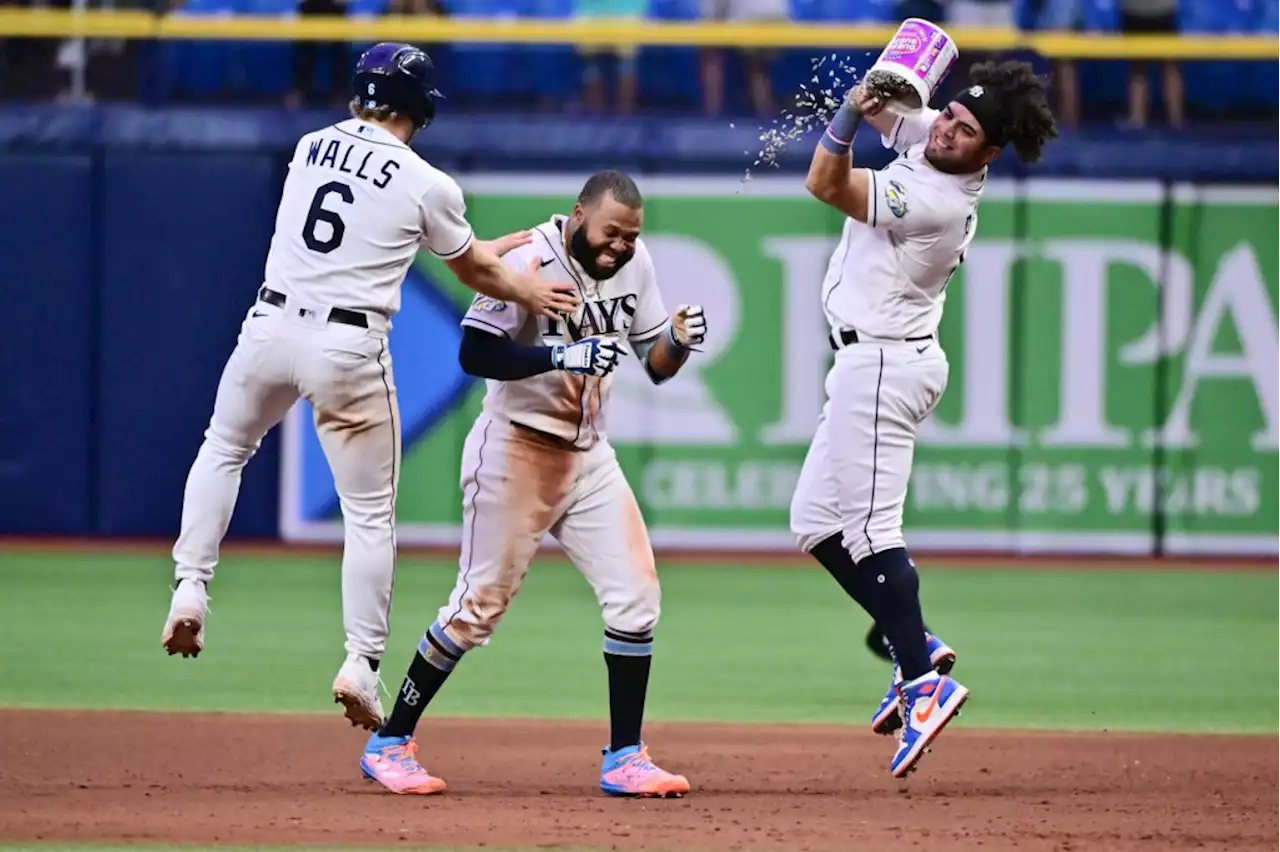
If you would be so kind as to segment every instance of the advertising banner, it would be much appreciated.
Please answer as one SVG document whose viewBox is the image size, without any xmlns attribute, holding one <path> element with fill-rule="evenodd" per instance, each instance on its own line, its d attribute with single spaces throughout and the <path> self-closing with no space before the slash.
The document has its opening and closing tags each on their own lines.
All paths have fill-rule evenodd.
<svg viewBox="0 0 1280 852">
<path fill-rule="evenodd" d="M 1274 189 L 1070 181 L 991 182 L 980 208 L 977 237 L 949 288 L 940 338 L 952 365 L 948 390 L 919 437 L 906 514 L 907 543 L 914 548 L 1062 552 L 1275 554 L 1277 550 L 1277 450 L 1280 443 L 1280 347 L 1277 326 L 1277 196 Z M 843 218 L 805 193 L 799 178 L 736 179 L 663 176 L 644 179 L 645 232 L 666 304 L 697 303 L 706 307 L 710 338 L 675 380 L 654 388 L 635 361 L 619 366 L 607 428 L 659 547 L 793 549 L 787 506 L 823 400 L 823 380 L 831 358 L 820 303 L 821 282 Z M 391 342 L 404 426 L 404 460 L 399 492 L 398 537 L 402 544 L 455 544 L 461 510 L 459 455 L 484 390 L 458 368 L 459 319 L 471 296 L 439 262 L 423 255 L 410 276 Z M 304 402 L 286 421 L 280 529 L 289 540 L 341 540 L 339 503 Z M 570 212 L 584 176 L 463 175 L 470 220 L 481 237 L 493 237 Z"/>
</svg>

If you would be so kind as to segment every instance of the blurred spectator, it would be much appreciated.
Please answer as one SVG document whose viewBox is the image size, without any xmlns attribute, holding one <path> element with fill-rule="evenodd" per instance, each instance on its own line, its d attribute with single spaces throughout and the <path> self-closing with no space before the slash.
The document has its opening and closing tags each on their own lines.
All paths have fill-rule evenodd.
<svg viewBox="0 0 1280 852">
<path fill-rule="evenodd" d="M 1060 126 L 1068 128 L 1077 127 L 1081 120 L 1081 105 L 1078 68 L 1075 60 L 1061 59 L 1052 61 L 1052 76 L 1057 95 L 1055 116 Z M 1082 12 L 1080 0 L 1041 0 L 1037 3 L 1032 3 L 1031 14 L 1034 28 L 1040 30 L 1063 31 L 1078 31 L 1082 25 Z"/>
<path fill-rule="evenodd" d="M 789 16 L 787 0 L 701 0 L 701 17 L 706 20 L 725 21 L 786 21 Z M 767 115 L 775 111 L 771 76 L 774 52 L 762 49 L 747 48 L 742 51 L 745 63 L 751 106 L 758 115 Z M 724 107 L 725 83 L 725 51 L 707 48 L 702 54 L 702 78 L 705 110 L 708 115 L 719 115 Z"/>
<path fill-rule="evenodd" d="M 635 45 L 627 46 L 584 45 L 578 48 L 582 61 L 582 99 L 585 106 L 593 112 L 606 111 L 605 83 L 606 57 L 611 54 L 617 58 L 617 85 L 614 103 L 608 105 L 612 110 L 625 115 L 634 111 L 637 90 L 636 69 L 638 49 Z M 648 0 L 575 0 L 574 14 L 577 18 L 630 22 L 642 21 L 646 14 Z"/>
<path fill-rule="evenodd" d="M 1172 34 L 1178 31 L 1178 0 L 1121 0 L 1121 30 L 1127 34 Z M 1129 106 L 1128 123 L 1135 127 L 1146 127 L 1149 121 L 1150 95 L 1149 68 L 1147 62 L 1135 61 L 1130 66 L 1128 93 Z M 1184 87 L 1180 69 L 1176 61 L 1160 62 L 1163 86 L 1163 97 L 1168 124 L 1177 127 L 1184 125 Z"/>
<path fill-rule="evenodd" d="M 327 56 L 327 85 L 322 87 L 323 95 L 322 100 L 334 103 L 346 103 L 349 58 L 347 42 L 329 42 L 299 41 L 294 44 L 293 61 L 293 87 L 288 97 L 289 106 L 297 106 L 311 102 L 321 53 Z M 332 17 L 346 17 L 348 0 L 298 0 L 297 11 L 301 16 Z"/>
</svg>

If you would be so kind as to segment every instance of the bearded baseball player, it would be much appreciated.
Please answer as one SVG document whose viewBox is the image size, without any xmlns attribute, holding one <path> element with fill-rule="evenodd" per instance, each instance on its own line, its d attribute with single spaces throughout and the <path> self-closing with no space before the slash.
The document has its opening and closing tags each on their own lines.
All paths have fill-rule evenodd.
<svg viewBox="0 0 1280 852">
<path fill-rule="evenodd" d="M 582 308 L 562 319 L 540 318 L 509 302 L 478 297 L 465 317 L 460 359 L 466 372 L 489 380 L 483 409 L 465 442 L 462 462 L 463 524 L 459 574 L 450 599 L 421 639 L 387 724 L 369 739 L 360 762 L 363 773 L 396 793 L 433 794 L 446 787 L 416 760 L 415 728 L 425 709 L 465 654 L 488 641 L 518 591 L 537 548 L 549 531 L 595 591 L 602 612 L 611 722 L 610 743 L 603 756 L 600 786 L 607 794 L 623 796 L 680 796 L 689 791 L 689 781 L 654 765 L 642 740 L 641 729 L 661 592 L 644 519 L 607 438 L 604 419 L 612 373 L 622 352 L 632 350 L 656 385 L 674 376 L 707 332 L 702 308 L 683 304 L 669 319 L 657 286 L 654 265 L 640 236 L 643 220 L 642 197 L 632 179 L 617 171 L 595 174 L 586 183 L 570 216 L 557 215 L 533 230 L 533 242 L 510 253 L 504 261 L 517 269 L 533 260 L 549 280 L 573 284 L 582 299 Z"/>
<path fill-rule="evenodd" d="M 821 298 L 836 358 L 826 380 L 827 398 L 791 504 L 791 528 L 802 550 L 812 554 L 869 614 L 887 639 L 895 665 L 890 687 L 871 721 L 876 733 L 902 732 L 889 766 L 894 777 L 905 777 L 968 698 L 969 690 L 949 676 L 956 653 L 925 629 L 919 598 L 919 577 L 903 541 L 902 520 L 917 428 L 938 403 L 948 382 L 948 360 L 937 336 L 947 285 L 973 239 L 988 166 L 1010 144 L 1024 162 L 1035 162 L 1058 131 L 1045 99 L 1045 84 L 1026 62 L 974 65 L 968 85 L 942 111 L 927 109 L 908 117 L 895 117 L 884 105 L 898 93 L 884 84 L 860 83 L 848 96 L 816 148 L 805 185 L 814 196 L 848 216 L 824 280 Z M 865 120 L 899 156 L 881 171 L 852 167 L 851 148 L 856 131 Z"/>
<path fill-rule="evenodd" d="M 173 549 L 176 582 L 162 634 L 162 646 L 171 654 L 196 657 L 204 647 L 209 585 L 239 490 L 242 469 L 270 431 L 301 396 L 314 406 L 316 428 L 339 494 L 345 534 L 341 572 L 346 657 L 331 687 L 351 723 L 376 731 L 383 721 L 377 670 L 385 649 L 396 559 L 395 508 L 401 449 L 400 421 L 387 335 L 400 306 L 402 282 L 421 245 L 442 259 L 464 285 L 535 316 L 556 316 L 579 305 L 567 283 L 540 281 L 532 264 L 523 272 L 498 257 L 533 236 L 516 234 L 488 244 L 474 239 L 458 184 L 412 151 L 407 142 L 433 119 L 435 108 L 434 66 L 425 52 L 405 44 L 380 43 L 362 55 L 353 74 L 352 118 L 303 136 L 295 148 L 280 202 L 263 281 L 221 377 L 209 426 L 186 483 L 180 534 Z"/>
</svg>

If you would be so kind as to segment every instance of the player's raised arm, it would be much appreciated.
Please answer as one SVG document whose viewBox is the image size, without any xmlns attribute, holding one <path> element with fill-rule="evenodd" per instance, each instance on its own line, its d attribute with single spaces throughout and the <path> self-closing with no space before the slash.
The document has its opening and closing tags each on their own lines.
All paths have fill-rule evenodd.
<svg viewBox="0 0 1280 852">
<path fill-rule="evenodd" d="M 861 222 L 868 221 L 868 196 L 870 180 L 866 169 L 853 169 L 851 149 L 855 135 L 863 120 L 881 116 L 884 104 L 874 92 L 859 84 L 847 96 L 816 147 L 805 183 L 806 189 L 816 198 Z"/>
<path fill-rule="evenodd" d="M 653 383 L 660 384 L 675 376 L 687 360 L 691 352 L 705 340 L 707 327 L 703 307 L 695 305 L 680 305 L 673 316 L 668 317 L 661 296 L 652 259 L 645 247 L 641 246 L 635 261 L 643 270 L 643 281 L 629 339 L 631 345 Z"/>
</svg>

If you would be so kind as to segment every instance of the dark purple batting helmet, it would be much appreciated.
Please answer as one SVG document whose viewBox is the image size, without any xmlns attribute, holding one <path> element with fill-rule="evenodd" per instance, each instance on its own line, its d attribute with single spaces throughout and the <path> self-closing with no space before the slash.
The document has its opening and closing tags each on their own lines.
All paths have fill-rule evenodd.
<svg viewBox="0 0 1280 852">
<path fill-rule="evenodd" d="M 430 57 L 422 50 L 404 43 L 383 42 L 371 47 L 358 60 L 352 79 L 354 97 L 364 106 L 371 109 L 384 107 L 409 118 L 418 130 L 430 123 L 435 114 L 435 98 L 444 97 L 435 85 L 435 69 Z"/>
</svg>

